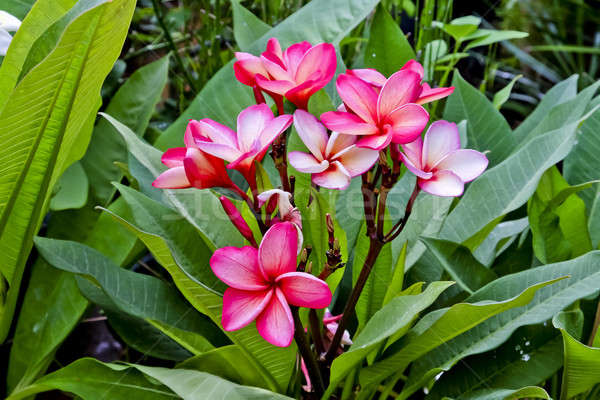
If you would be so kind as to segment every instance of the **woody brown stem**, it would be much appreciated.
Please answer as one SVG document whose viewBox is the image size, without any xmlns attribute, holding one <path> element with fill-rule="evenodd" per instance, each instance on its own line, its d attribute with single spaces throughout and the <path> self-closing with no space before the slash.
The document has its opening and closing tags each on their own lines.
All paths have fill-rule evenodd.
<svg viewBox="0 0 600 400">
<path fill-rule="evenodd" d="M 300 354 L 306 365 L 311 382 L 316 393 L 320 398 L 324 392 L 324 385 L 321 373 L 320 372 L 319 367 L 313 352 L 310 347 L 301 320 L 300 320 L 298 307 L 292 305 L 291 310 L 294 323 L 294 337 Z"/>
</svg>

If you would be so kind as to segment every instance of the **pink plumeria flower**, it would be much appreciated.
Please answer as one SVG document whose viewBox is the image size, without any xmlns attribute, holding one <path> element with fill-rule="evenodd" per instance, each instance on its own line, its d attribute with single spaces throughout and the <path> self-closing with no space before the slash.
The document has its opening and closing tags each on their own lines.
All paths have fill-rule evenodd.
<svg viewBox="0 0 600 400">
<path fill-rule="evenodd" d="M 325 308 L 330 304 L 332 296 L 330 289 L 325 282 L 310 274 L 296 271 L 297 239 L 297 228 L 291 222 L 283 222 L 274 225 L 266 233 L 258 249 L 248 246 L 240 248 L 234 247 L 227 247 L 216 250 L 210 260 L 211 267 L 216 276 L 230 287 L 224 292 L 222 322 L 223 327 L 227 332 L 243 328 L 255 320 L 259 334 L 267 341 L 275 346 L 286 347 L 290 345 L 294 332 L 294 323 L 289 305 L 313 308 Z"/>
<path fill-rule="evenodd" d="M 426 192 L 439 196 L 461 196 L 464 190 L 464 183 L 471 181 L 483 173 L 488 164 L 488 160 L 484 154 L 474 150 L 460 148 L 460 136 L 456 124 L 441 120 L 431 124 L 422 141 L 420 137 L 412 143 L 402 145 L 403 153 L 399 153 L 399 157 L 409 170 L 417 176 L 417 182 L 420 188 Z"/>
<path fill-rule="evenodd" d="M 271 38 L 268 42 L 266 51 L 259 58 L 246 53 L 236 53 L 237 61 L 234 65 L 236 76 L 241 82 L 247 85 L 254 84 L 273 96 L 285 97 L 299 108 L 306 109 L 310 97 L 328 83 L 334 75 L 337 65 L 336 55 L 334 46 L 328 43 L 323 43 L 313 46 L 307 41 L 293 44 L 283 52 L 277 38 Z"/>
<path fill-rule="evenodd" d="M 425 82 L 421 82 L 421 90 L 417 98 L 415 98 L 413 102 L 417 104 L 423 104 L 446 97 L 453 93 L 455 87 L 448 87 L 432 88 Z M 347 70 L 346 73 L 356 77 L 370 84 L 376 91 L 378 93 L 386 82 L 387 80 L 384 75 L 373 69 L 356 69 L 354 70 Z M 400 70 L 409 70 L 418 74 L 421 81 L 424 77 L 424 69 L 422 65 L 415 60 L 409 60 Z"/>
<path fill-rule="evenodd" d="M 196 140 L 196 144 L 202 151 L 229 162 L 226 168 L 239 170 L 251 185 L 255 182 L 255 170 L 254 161 L 261 161 L 272 142 L 292 124 L 292 115 L 282 115 L 275 117 L 269 107 L 265 104 L 258 104 L 246 108 L 237 117 L 237 133 L 227 127 L 209 119 L 198 121 L 204 138 Z"/>
<path fill-rule="evenodd" d="M 181 147 L 168 149 L 162 156 L 160 161 L 170 168 L 158 176 L 152 184 L 154 187 L 166 189 L 176 189 L 193 187 L 201 189 L 216 187 L 230 188 L 239 191 L 239 189 L 231 180 L 227 174 L 223 160 L 206 153 L 199 149 L 197 142 L 204 140 L 210 140 L 202 132 L 201 126 L 207 122 L 191 120 L 188 124 L 184 137 L 184 142 L 186 147 Z M 220 125 L 213 121 L 207 120 L 215 124 Z"/>
<path fill-rule="evenodd" d="M 292 222 L 301 229 L 302 228 L 301 215 L 299 210 L 291 204 L 291 200 L 292 196 L 291 193 L 278 189 L 272 189 L 260 193 L 257 197 L 259 207 L 262 207 L 265 203 L 269 203 L 274 200 L 277 202 L 279 214 L 279 221 L 285 221 Z M 275 210 L 273 209 L 271 213 Z"/>
<path fill-rule="evenodd" d="M 329 310 L 330 309 L 326 309 L 324 314 L 323 321 L 324 324 L 327 329 L 326 335 L 331 342 L 337 330 L 338 326 L 338 321 L 342 318 L 343 314 L 338 315 L 334 317 Z M 353 343 L 347 330 L 345 330 L 342 336 L 341 345 L 352 345 Z"/>
<path fill-rule="evenodd" d="M 361 79 L 351 74 L 343 74 L 338 77 L 336 84 L 338 92 L 344 103 L 340 110 L 328 112 L 321 115 L 321 120 L 330 130 L 344 134 L 362 136 L 357 142 L 357 146 L 377 150 L 383 149 L 392 142 L 397 144 L 408 143 L 416 139 L 425 127 L 430 116 L 423 107 L 415 103 L 421 91 L 420 77 L 416 72 L 406 69 L 395 73 L 386 80 L 378 92 L 373 86 Z"/>
<path fill-rule="evenodd" d="M 360 175 L 371 168 L 378 158 L 378 151 L 367 148 L 361 148 L 356 145 L 357 137 L 353 135 L 344 135 L 334 131 L 329 137 L 326 128 L 311 114 L 302 110 L 296 110 L 294 114 L 294 125 L 301 139 L 311 153 L 293 151 L 288 154 L 289 163 L 299 171 L 312 174 L 312 181 L 319 186 L 331 189 L 344 189 L 348 187 L 352 178 Z"/>
</svg>

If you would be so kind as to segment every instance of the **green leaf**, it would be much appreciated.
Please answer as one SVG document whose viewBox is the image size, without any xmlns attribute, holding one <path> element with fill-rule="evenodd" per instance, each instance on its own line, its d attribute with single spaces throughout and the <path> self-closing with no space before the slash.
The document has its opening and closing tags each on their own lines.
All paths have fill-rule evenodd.
<svg viewBox="0 0 600 400">
<path fill-rule="evenodd" d="M 478 27 L 481 22 L 481 18 L 474 16 L 464 16 L 453 20 L 446 24 L 442 25 L 444 31 L 454 38 L 455 40 L 459 42 L 472 33 L 476 31 Z"/>
<path fill-rule="evenodd" d="M 521 292 L 534 282 L 569 277 L 546 288 L 539 290 L 534 299 L 522 307 L 509 310 L 493 317 L 442 345 L 419 360 L 411 369 L 411 376 L 417 380 L 426 375 L 432 377 L 448 369 L 462 358 L 491 350 L 506 341 L 518 327 L 544 322 L 572 303 L 597 291 L 600 274 L 596 265 L 600 260 L 600 252 L 596 251 L 566 262 L 546 265 L 502 277 L 485 286 L 467 299 L 468 303 L 477 303 L 485 300 L 513 296 Z M 422 385 L 414 383 L 414 391 Z"/>
<path fill-rule="evenodd" d="M 39 374 L 44 372 L 58 346 L 65 340 L 83 314 L 88 304 L 80 292 L 74 276 L 67 272 L 54 269 L 42 258 L 38 257 L 33 266 L 29 288 L 26 292 L 19 315 L 11 349 L 7 380 L 9 390 L 32 382 Z M 137 238 L 110 217 L 105 212 L 98 217 L 98 213 L 87 207 L 79 210 L 53 213 L 48 224 L 47 235 L 51 237 L 84 241 L 88 245 L 100 251 L 118 265 L 124 266 L 139 252 Z M 122 210 L 126 205 L 121 198 L 110 205 L 110 210 Z"/>
<path fill-rule="evenodd" d="M 193 357 L 177 365 L 177 368 L 193 370 L 210 373 L 236 383 L 259 387 L 264 385 L 262 377 L 255 368 L 244 352 L 236 345 L 230 345 L 221 347 Z"/>
<path fill-rule="evenodd" d="M 208 288 L 205 283 L 198 280 L 195 274 L 207 274 L 209 270 L 208 258 L 198 258 L 198 252 L 193 248 L 197 245 L 199 233 L 187 221 L 164 217 L 170 214 L 175 215 L 173 211 L 131 189 L 120 186 L 121 193 L 132 206 L 138 209 L 133 221 L 123 219 L 121 216 L 115 215 L 118 220 L 134 232 L 145 244 L 157 260 L 169 273 L 178 289 L 192 305 L 219 326 L 221 322 L 222 298 L 215 291 Z M 271 345 L 259 336 L 254 324 L 240 330 L 226 333 L 231 340 L 241 348 L 252 362 L 254 366 L 263 376 L 268 387 L 276 391 L 282 391 L 287 385 L 292 373 L 292 366 L 295 359 L 295 347 L 291 346 L 284 349 Z M 175 240 L 180 235 L 188 237 L 183 241 Z"/>
<path fill-rule="evenodd" d="M 389 76 L 399 70 L 408 61 L 416 58 L 414 51 L 400 28 L 383 5 L 379 4 L 376 12 L 371 23 L 369 38 L 365 51 L 365 66 L 369 68 L 374 68 L 386 76 Z"/>
<path fill-rule="evenodd" d="M 406 260 L 408 242 L 405 242 L 403 245 L 392 273 L 392 277 L 389 285 L 386 291 L 382 306 L 385 305 L 395 297 L 402 292 L 402 290 L 404 279 Z"/>
<path fill-rule="evenodd" d="M 502 253 L 516 238 L 520 234 L 529 227 L 528 218 L 525 217 L 520 219 L 498 223 L 481 243 L 477 247 L 473 253 L 473 256 L 484 265 L 489 267 L 494 261 L 496 257 Z"/>
<path fill-rule="evenodd" d="M 89 190 L 89 183 L 87 175 L 80 162 L 75 162 L 69 167 L 65 171 L 54 188 L 59 190 L 52 196 L 50 203 L 50 210 L 57 211 L 68 209 L 77 209 L 83 207 L 87 203 Z"/>
<path fill-rule="evenodd" d="M 424 80 L 431 81 L 434 77 L 435 66 L 437 62 L 442 62 L 448 51 L 448 46 L 445 40 L 438 39 L 427 43 L 425 46 L 423 62 L 425 73 Z"/>
<path fill-rule="evenodd" d="M 600 110 L 596 110 L 581 126 L 578 135 L 576 144 L 570 154 L 565 158 L 563 166 L 563 173 L 566 180 L 573 185 L 600 179 L 600 174 L 596 165 L 598 152 L 600 152 Z M 600 185 L 596 185 L 595 188 L 583 191 L 579 194 L 585 202 L 589 218 L 588 225 L 593 247 L 598 248 L 600 241 Z M 600 97 L 596 97 L 590 105 L 591 109 L 600 103 Z"/>
<path fill-rule="evenodd" d="M 250 46 L 262 36 L 266 34 L 272 28 L 240 4 L 238 0 L 232 0 L 231 3 L 233 14 L 234 39 L 242 51 L 246 51 Z"/>
<path fill-rule="evenodd" d="M 575 141 L 575 134 L 578 124 L 587 117 L 580 105 L 589 103 L 589 93 L 593 93 L 599 85 L 596 84 L 581 92 L 571 105 L 573 113 L 567 122 L 556 114 L 551 121 L 539 123 L 552 127 L 531 137 L 520 145 L 511 155 L 495 167 L 490 169 L 470 184 L 460 202 L 447 217 L 438 237 L 461 244 L 495 219 L 522 206 L 534 192 L 543 172 L 564 158 L 570 151 Z"/>
<path fill-rule="evenodd" d="M 494 95 L 493 100 L 493 104 L 495 108 L 499 110 L 502 106 L 509 98 L 512 90 L 517 80 L 524 76 L 519 74 L 514 77 L 504 88 L 500 90 Z"/>
<path fill-rule="evenodd" d="M 585 392 L 600 382 L 600 348 L 586 346 L 574 338 L 571 334 L 567 332 L 567 326 L 560 320 L 555 318 L 553 321 L 554 326 L 559 329 L 563 337 L 564 349 L 564 366 L 562 383 L 561 388 L 561 399 L 568 399 Z"/>
<path fill-rule="evenodd" d="M 482 389 L 502 388 L 513 389 L 539 384 L 553 375 L 562 367 L 562 339 L 555 329 L 549 326 L 536 325 L 519 328 L 506 343 L 496 349 L 467 358 L 442 375 L 435 383 L 428 396 L 429 400 L 439 400 L 445 397 L 458 398 L 462 399 Z"/>
<path fill-rule="evenodd" d="M 530 226 L 533 236 L 533 248 L 536 256 L 543 264 L 567 260 L 581 255 L 593 249 L 587 229 L 587 221 L 584 202 L 575 193 L 590 187 L 591 183 L 574 186 L 569 186 L 556 167 L 552 167 L 544 173 L 533 196 L 528 202 L 528 213 Z"/>
<path fill-rule="evenodd" d="M 29 11 L 29 5 L 34 4 L 27 16 L 23 21 L 19 30 L 15 33 L 11 43 L 10 50 L 3 60 L 0 66 L 0 111 L 1 111 L 16 85 L 18 81 L 26 58 L 32 46 L 39 37 L 53 24 L 59 19 L 75 4 L 77 0 L 41 0 L 37 1 L 27 0 L 24 7 L 22 0 L 8 0 L 9 4 L 8 8 L 2 8 L 21 19 L 25 16 L 26 10 Z"/>
<path fill-rule="evenodd" d="M 530 386 L 528 387 L 524 387 L 520 389 L 483 389 L 460 398 L 466 400 L 517 400 L 525 398 L 531 398 L 552 399 L 542 387 Z"/>
<path fill-rule="evenodd" d="M 81 15 L 67 27 L 53 51 L 23 78 L 11 94 L 0 115 L 0 141 L 4 145 L 0 152 L 3 169 L 0 179 L 0 271 L 10 285 L 2 312 L 0 327 L 0 340 L 4 339 L 10 325 L 26 260 L 32 245 L 33 236 L 39 227 L 48 203 L 51 188 L 69 165 L 82 156 L 91 132 L 90 117 L 99 107 L 101 85 L 121 51 L 135 5 L 134 0 L 118 0 L 102 4 Z"/>
<path fill-rule="evenodd" d="M 467 127 L 469 147 L 481 151 L 490 151 L 487 156 L 490 161 L 490 167 L 496 165 L 506 158 L 515 148 L 516 142 L 508 124 L 502 115 L 486 97 L 485 95 L 465 81 L 457 70 L 453 78 L 452 84 L 455 88 L 454 93 L 448 98 L 444 112 L 444 119 L 458 123 L 463 120 L 467 120 Z"/>
<path fill-rule="evenodd" d="M 453 284 L 453 282 L 432 282 L 423 293 L 415 295 L 399 296 L 393 299 L 386 305 L 374 314 L 360 333 L 354 340 L 354 342 L 347 351 L 334 360 L 331 370 L 331 380 L 330 391 L 334 390 L 336 386 L 349 372 L 358 367 L 359 363 L 370 353 L 378 348 L 387 339 L 393 336 L 398 332 L 407 329 L 421 311 L 430 306 L 443 291 Z"/>
<path fill-rule="evenodd" d="M 496 274 L 491 270 L 485 267 L 474 258 L 468 248 L 452 242 L 433 238 L 422 237 L 421 239 L 436 257 L 449 275 L 456 281 L 461 288 L 470 294 L 497 278 Z"/>
<path fill-rule="evenodd" d="M 13 15 L 22 21 L 26 15 L 34 4 L 36 0 L 6 0 L 2 6 L 2 10 L 7 12 Z"/>
<path fill-rule="evenodd" d="M 452 339 L 479 326 L 483 326 L 485 321 L 505 311 L 521 307 L 530 303 L 539 290 L 562 279 L 562 277 L 534 284 L 528 287 L 514 297 L 502 296 L 507 300 L 499 301 L 484 301 L 477 303 L 458 303 L 449 308 L 435 311 L 424 316 L 404 338 L 403 346 L 399 351 L 363 370 L 360 376 L 361 385 L 371 386 L 405 369 L 411 362 L 428 353 L 444 355 L 449 352 L 440 350 L 440 346 L 447 346 L 446 342 L 453 343 Z"/>
<path fill-rule="evenodd" d="M 169 58 L 168 56 L 137 69 L 117 91 L 104 111 L 129 128 L 138 136 L 143 136 L 156 105 L 160 99 L 168 78 Z M 94 129 L 89 147 L 81 162 L 87 173 L 92 183 L 92 191 L 96 200 L 102 205 L 106 205 L 113 195 L 115 190 L 111 182 L 121 180 L 123 173 L 115 162 L 125 163 L 127 159 L 127 149 L 124 141 L 116 129 L 105 119 L 100 119 Z"/>
<path fill-rule="evenodd" d="M 465 50 L 468 50 L 476 47 L 483 46 L 507 40 L 518 39 L 524 38 L 530 35 L 526 32 L 515 31 L 507 30 L 498 30 L 480 29 L 463 39 L 465 40 L 471 40 L 466 47 Z"/>
<path fill-rule="evenodd" d="M 90 280 L 98 285 L 119 310 L 133 316 L 142 318 L 151 323 L 155 321 L 195 334 L 202 336 L 214 344 L 223 343 L 223 337 L 213 324 L 202 315 L 191 309 L 168 284 L 152 276 L 137 273 L 120 268 L 96 250 L 75 242 L 36 237 L 35 241 L 36 247 L 41 254 L 49 263 L 57 268 L 77 274 Z"/>
<path fill-rule="evenodd" d="M 526 119 L 514 130 L 514 134 L 517 139 L 523 138 L 543 120 L 554 107 L 572 99 L 577 95 L 577 75 L 573 75 L 567 79 L 553 86 L 544 96 L 532 113 L 528 115 Z"/>
<path fill-rule="evenodd" d="M 116 400 L 144 399 L 151 400 L 172 400 L 180 398 L 167 387 L 153 380 L 149 380 L 144 374 L 136 370 L 129 370 L 122 366 L 114 364 L 104 364 L 94 359 L 85 358 L 76 361 L 71 364 L 40 379 L 31 385 L 12 393 L 7 399 L 14 400 L 25 399 L 38 393 L 57 389 L 74 394 L 85 400 L 97 399 L 100 392 L 106 397 Z"/>
<path fill-rule="evenodd" d="M 302 40 L 306 40 L 312 43 L 328 42 L 336 45 L 357 25 L 368 15 L 377 4 L 379 0 L 313 0 L 269 31 L 247 48 L 247 51 L 256 54 L 264 51 L 268 39 L 272 37 L 278 38 L 284 47 Z M 189 107 L 157 140 L 156 146 L 161 149 L 181 145 L 186 124 L 190 118 L 211 118 L 230 127 L 235 125 L 238 113 L 244 108 L 254 103 L 250 88 L 243 85 L 234 79 L 231 62 L 221 69 L 215 75 L 205 86 Z"/>
</svg>

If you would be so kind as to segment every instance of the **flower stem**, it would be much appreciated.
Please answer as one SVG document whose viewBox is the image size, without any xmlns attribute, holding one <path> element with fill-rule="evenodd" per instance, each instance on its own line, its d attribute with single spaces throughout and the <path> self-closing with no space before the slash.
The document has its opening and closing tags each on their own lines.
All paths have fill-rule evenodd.
<svg viewBox="0 0 600 400">
<path fill-rule="evenodd" d="M 407 204 L 403 217 L 394 225 L 390 231 L 384 238 L 385 243 L 390 242 L 396 238 L 403 230 L 410 216 L 415 201 L 420 191 L 419 185 L 415 183 L 415 187 Z"/>
<path fill-rule="evenodd" d="M 300 320 L 298 307 L 294 306 L 291 306 L 291 310 L 294 322 L 295 331 L 294 332 L 294 337 L 300 354 L 305 363 L 316 394 L 320 397 L 324 394 L 324 385 L 317 361 L 316 360 L 308 342 L 301 320 Z"/>
<path fill-rule="evenodd" d="M 377 258 L 382 248 L 383 243 L 376 239 L 370 239 L 370 245 L 367 256 L 365 260 L 357 281 L 345 306 L 342 317 L 338 323 L 338 327 L 325 357 L 326 364 L 330 364 L 333 360 L 340 345 L 344 330 L 350 318 L 354 312 L 355 307 Z"/>
</svg>

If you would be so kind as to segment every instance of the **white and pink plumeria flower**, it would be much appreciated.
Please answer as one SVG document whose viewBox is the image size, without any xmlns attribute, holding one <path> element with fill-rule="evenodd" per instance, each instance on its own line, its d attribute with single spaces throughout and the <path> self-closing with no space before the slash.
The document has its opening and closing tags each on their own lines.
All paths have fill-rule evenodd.
<svg viewBox="0 0 600 400">
<path fill-rule="evenodd" d="M 229 162 L 226 168 L 238 170 L 249 182 L 254 181 L 254 161 L 261 161 L 273 141 L 292 124 L 292 116 L 286 115 L 274 116 L 270 108 L 264 103 L 247 107 L 237 117 L 237 133 L 227 127 L 209 119 L 199 121 L 202 134 L 209 139 L 197 139 L 195 144 L 202 151 Z"/>
<path fill-rule="evenodd" d="M 267 203 L 267 213 L 271 212 L 275 209 L 270 209 L 269 206 L 275 200 L 278 208 L 279 216 L 273 219 L 271 223 L 286 222 L 291 222 L 296 226 L 298 233 L 298 255 L 302 249 L 303 239 L 301 214 L 299 210 L 291 204 L 291 200 L 292 196 L 291 193 L 278 189 L 271 189 L 261 193 L 257 196 L 259 208 L 260 207 Z"/>
<path fill-rule="evenodd" d="M 21 25 L 21 21 L 19 19 L 5 11 L 0 10 L 0 56 L 5 56 L 9 47 L 13 37 L 9 32 L 15 32 L 19 29 Z"/>
<path fill-rule="evenodd" d="M 464 190 L 464 183 L 471 181 L 483 173 L 488 164 L 488 160 L 484 154 L 474 150 L 460 148 L 460 136 L 456 124 L 441 120 L 431 124 L 423 139 L 419 138 L 413 142 L 402 145 L 403 153 L 399 153 L 399 157 L 409 170 L 417 176 L 417 182 L 420 188 L 426 192 L 439 196 L 461 196 Z"/>
<path fill-rule="evenodd" d="M 352 135 L 344 135 L 334 131 L 329 137 L 325 126 L 318 121 L 316 117 L 303 110 L 297 110 L 294 114 L 294 125 L 298 134 L 308 149 L 310 153 L 295 151 L 289 153 L 288 158 L 291 165 L 299 171 L 312 174 L 312 180 L 315 184 L 325 188 L 334 189 L 344 189 L 348 187 L 352 178 L 362 174 L 371 168 L 379 156 L 378 151 L 367 148 L 361 148 L 356 145 L 357 137 Z"/>
<path fill-rule="evenodd" d="M 223 301 L 222 326 L 227 331 L 239 330 L 256 319 L 256 326 L 260 335 L 267 341 L 275 346 L 286 347 L 291 344 L 294 333 L 294 323 L 289 304 L 300 307 L 323 308 L 329 306 L 333 295 L 325 282 L 308 273 L 296 271 L 297 263 L 298 234 L 295 225 L 289 222 L 282 222 L 274 225 L 266 232 L 258 249 L 250 246 L 238 247 L 226 247 L 216 250 L 210 260 L 210 266 L 217 277 L 230 287 L 224 292 Z"/>
</svg>

